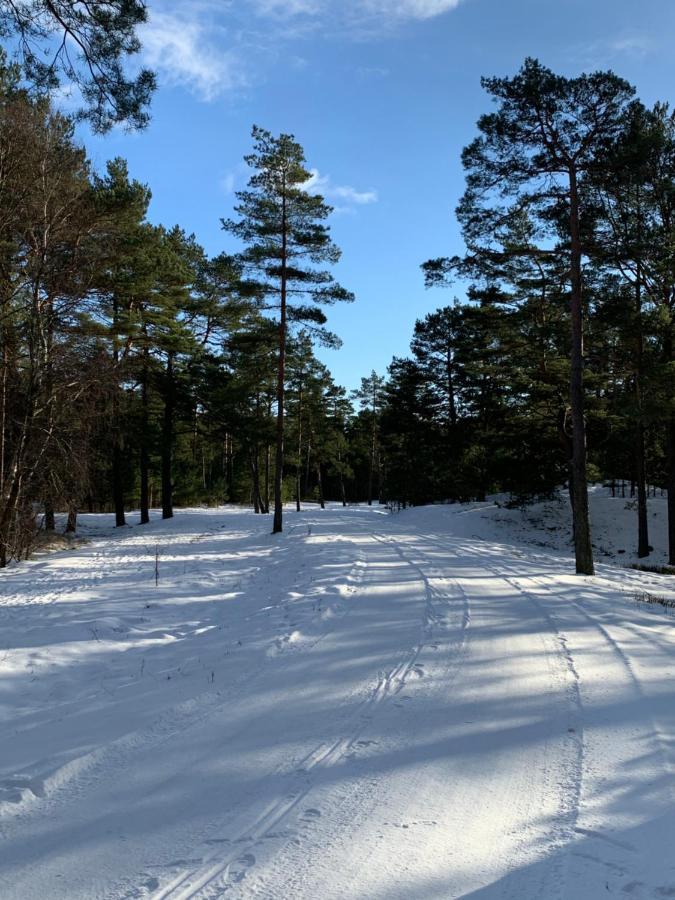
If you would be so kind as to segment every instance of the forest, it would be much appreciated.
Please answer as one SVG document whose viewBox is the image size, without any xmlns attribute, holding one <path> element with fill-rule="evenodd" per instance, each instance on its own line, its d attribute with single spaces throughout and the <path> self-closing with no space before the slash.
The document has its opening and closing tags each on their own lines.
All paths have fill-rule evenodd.
<svg viewBox="0 0 675 900">
<path fill-rule="evenodd" d="M 283 503 L 368 502 L 399 506 L 466 501 L 504 492 L 517 505 L 548 496 L 563 483 L 570 489 L 577 572 L 594 572 L 587 495 L 588 482 L 627 480 L 637 501 L 636 542 L 640 558 L 649 556 L 648 484 L 668 494 L 670 564 L 675 564 L 675 346 L 675 117 L 666 104 L 645 107 L 629 84 L 608 70 L 567 79 L 529 58 L 512 78 L 483 78 L 486 99 L 496 107 L 477 121 L 477 137 L 462 153 L 467 187 L 457 209 L 467 252 L 419 263 L 428 288 L 456 288 L 460 294 L 416 322 L 407 358 L 394 358 L 386 374 L 364 373 L 359 391 L 341 389 L 315 354 L 316 345 L 339 347 L 339 337 L 327 329 L 326 305 L 355 299 L 331 274 L 341 252 L 330 237 L 330 205 L 306 188 L 311 173 L 296 137 L 253 127 L 249 186 L 237 194 L 234 218 L 222 220 L 224 252 L 211 258 L 180 224 L 149 222 L 150 192 L 118 157 L 97 172 L 76 134 L 77 118 L 58 111 L 48 90 L 30 91 L 20 68 L 4 56 L 0 70 L 0 192 L 2 288 L 0 294 L 0 566 L 30 554 L 36 542 L 56 529 L 57 513 L 66 513 L 66 532 L 76 532 L 78 511 L 114 512 L 117 526 L 125 525 L 130 510 L 139 510 L 142 526 L 155 506 L 169 519 L 175 506 L 249 504 L 260 514 L 273 513 L 273 532 L 281 532 Z M 133 113 L 141 124 L 148 78 L 114 110 L 90 88 L 88 114 L 102 130 Z"/>
<path fill-rule="evenodd" d="M 673 0 L 561 2 L 474 0 L 0 0 L 0 900 L 578 900 L 675 898 L 675 628 L 675 114 L 663 97 L 673 78 Z"/>
</svg>

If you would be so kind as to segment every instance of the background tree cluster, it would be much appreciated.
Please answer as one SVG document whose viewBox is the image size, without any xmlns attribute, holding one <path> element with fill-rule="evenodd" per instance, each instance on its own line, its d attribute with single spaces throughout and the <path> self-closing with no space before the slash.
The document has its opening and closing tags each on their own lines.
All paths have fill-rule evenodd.
<svg viewBox="0 0 675 900">
<path fill-rule="evenodd" d="M 352 298 L 318 263 L 334 263 L 340 257 L 324 222 L 331 209 L 302 187 L 309 177 L 300 146 L 287 134 L 278 138 L 255 128 L 249 188 L 239 194 L 238 220 L 223 223 L 242 243 L 239 253 L 208 258 L 193 236 L 148 222 L 149 189 L 131 178 L 123 159 L 112 160 L 103 174 L 95 172 L 74 135 L 73 122 L 24 88 L 18 68 L 3 61 L 0 79 L 0 565 L 30 551 L 38 526 L 54 531 L 60 510 L 68 513 L 66 530 L 75 531 L 77 510 L 114 511 L 118 527 L 125 524 L 129 509 L 140 509 L 140 524 L 148 522 L 152 506 L 161 506 L 164 518 L 172 516 L 174 504 L 250 502 L 258 512 L 268 512 L 276 499 L 278 531 L 283 500 L 354 499 L 359 484 L 372 483 L 373 460 L 370 449 L 349 450 L 349 432 L 355 428 L 351 401 L 312 352 L 315 339 L 336 345 L 337 339 L 324 329 L 323 304 Z"/>
<path fill-rule="evenodd" d="M 548 494 L 564 481 L 569 485 L 578 573 L 593 573 L 586 481 L 630 479 L 636 496 L 639 555 L 649 554 L 647 481 L 668 491 L 670 563 L 675 563 L 675 355 L 675 117 L 663 103 L 649 109 L 635 99 L 632 87 L 609 71 L 563 79 L 530 58 L 512 79 L 483 79 L 498 108 L 478 121 L 479 136 L 463 153 L 468 185 L 458 209 L 467 249 L 465 256 L 431 260 L 423 266 L 428 285 L 447 285 L 460 278 L 468 282 L 467 301 L 442 308 L 416 323 L 409 359 L 395 359 L 390 369 L 381 421 L 386 497 L 405 503 L 484 498 L 489 491 L 506 491 L 521 500 Z"/>
</svg>

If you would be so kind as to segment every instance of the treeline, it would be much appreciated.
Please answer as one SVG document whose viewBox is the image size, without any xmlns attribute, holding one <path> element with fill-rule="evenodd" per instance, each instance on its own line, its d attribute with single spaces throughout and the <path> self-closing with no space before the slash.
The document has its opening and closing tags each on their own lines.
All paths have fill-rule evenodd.
<svg viewBox="0 0 675 900">
<path fill-rule="evenodd" d="M 647 480 L 668 489 L 670 564 L 675 562 L 675 118 L 664 103 L 649 109 L 635 99 L 633 87 L 609 71 L 565 79 L 530 59 L 512 79 L 483 79 L 497 109 L 478 120 L 479 137 L 463 152 L 467 188 L 457 210 L 467 249 L 465 256 L 432 260 L 423 266 L 428 286 L 447 285 L 459 279 L 469 283 L 466 301 L 446 306 L 416 323 L 410 358 L 392 362 L 379 417 L 385 461 L 385 491 L 388 497 L 407 503 L 482 498 L 491 491 L 507 491 L 522 500 L 550 493 L 556 485 L 567 482 L 572 503 L 577 572 L 593 573 L 587 494 L 587 480 L 631 478 L 637 493 L 637 546 L 640 557 L 649 555 Z"/>
<path fill-rule="evenodd" d="M 194 238 L 179 227 L 165 228 L 148 222 L 149 189 L 131 178 L 122 159 L 111 161 L 103 174 L 95 171 L 74 135 L 74 122 L 22 87 L 19 70 L 2 60 L 0 78 L 0 565 L 30 552 L 38 528 L 55 529 L 57 511 L 68 511 L 66 530 L 75 531 L 78 510 L 114 511 L 117 525 L 125 525 L 128 509 L 140 509 L 140 523 L 148 522 L 151 507 L 161 505 L 163 517 L 172 516 L 174 504 L 250 502 L 257 512 L 275 511 L 274 529 L 280 531 L 283 500 L 365 499 L 374 489 L 373 415 L 366 398 L 360 413 L 313 353 L 313 342 L 338 343 L 325 326 L 322 304 L 353 299 L 320 264 L 332 265 L 340 258 L 325 222 L 331 208 L 303 188 L 309 178 L 301 148 L 290 135 L 275 137 L 256 127 L 249 186 L 238 194 L 236 217 L 222 225 L 240 241 L 241 252 L 209 258 Z"/>
</svg>

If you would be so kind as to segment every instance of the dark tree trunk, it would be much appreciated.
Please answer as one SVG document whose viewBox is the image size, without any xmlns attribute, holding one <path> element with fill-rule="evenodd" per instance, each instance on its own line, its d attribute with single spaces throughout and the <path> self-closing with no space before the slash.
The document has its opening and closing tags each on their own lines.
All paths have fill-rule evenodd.
<svg viewBox="0 0 675 900">
<path fill-rule="evenodd" d="M 174 411 L 175 405 L 175 384 L 173 368 L 173 354 L 169 353 L 167 357 L 165 395 L 162 437 L 162 519 L 168 519 L 173 517 L 173 479 L 172 481 Z"/>
<path fill-rule="evenodd" d="M 448 396 L 449 420 L 451 430 L 454 431 L 457 423 L 457 416 L 454 383 L 454 367 L 453 363 L 452 348 L 448 346 L 446 361 L 447 390 Z"/>
<path fill-rule="evenodd" d="M 270 507 L 270 465 L 271 461 L 270 456 L 270 445 L 266 443 L 265 452 L 264 485 L 264 497 L 265 505 L 264 512 L 269 515 Z"/>
<path fill-rule="evenodd" d="M 260 514 L 262 510 L 261 508 L 260 493 L 259 461 L 259 454 L 258 447 L 254 446 L 250 451 L 249 458 L 252 479 L 251 484 L 252 486 L 251 491 L 254 509 L 255 514 Z"/>
<path fill-rule="evenodd" d="M 65 533 L 70 534 L 76 533 L 77 525 L 77 507 L 72 501 L 68 506 L 68 513 Z"/>
<path fill-rule="evenodd" d="M 646 481 L 645 437 L 642 407 L 643 344 L 642 323 L 641 263 L 638 259 L 635 287 L 636 347 L 635 395 L 637 411 L 637 423 L 635 435 L 635 470 L 638 505 L 638 558 L 646 558 L 649 554 L 648 514 L 647 501 L 648 491 Z"/>
<path fill-rule="evenodd" d="M 115 514 L 115 522 L 117 528 L 126 525 L 125 514 L 123 476 L 122 468 L 123 464 L 121 443 L 119 435 L 115 435 L 113 450 L 112 473 L 112 483 L 113 499 Z"/>
<path fill-rule="evenodd" d="M 675 418 L 671 417 L 668 421 L 667 425 L 666 448 L 666 477 L 667 499 L 668 521 L 668 553 L 670 565 L 675 565 Z"/>
<path fill-rule="evenodd" d="M 317 477 L 317 482 L 320 508 L 325 510 L 325 501 L 323 489 L 322 469 L 320 463 L 317 463 L 316 469 Z"/>
<path fill-rule="evenodd" d="M 570 310 L 571 320 L 571 363 L 570 400 L 572 424 L 572 454 L 574 538 L 576 569 L 577 574 L 593 575 L 594 569 L 589 514 L 586 465 L 586 434 L 584 413 L 583 352 L 583 323 L 581 262 L 582 250 L 580 233 L 579 204 L 576 170 L 570 166 L 569 174 L 570 196 L 570 258 L 571 280 Z"/>
<path fill-rule="evenodd" d="M 298 436 L 297 455 L 296 478 L 296 510 L 299 514 L 301 510 L 301 473 L 302 451 L 302 389 L 300 389 L 299 394 L 298 421 Z"/>
<path fill-rule="evenodd" d="M 368 494 L 368 505 L 372 506 L 374 483 L 375 453 L 376 453 L 376 437 L 375 428 L 373 427 L 369 460 Z"/>
<path fill-rule="evenodd" d="M 55 532 L 55 513 L 53 503 L 51 497 L 47 497 L 44 504 L 44 527 L 46 532 Z"/>
<path fill-rule="evenodd" d="M 648 517 L 646 475 L 645 448 L 645 430 L 643 424 L 639 422 L 636 429 L 635 442 L 635 453 L 636 479 L 638 506 L 638 557 L 643 558 L 649 555 Z"/>
<path fill-rule="evenodd" d="M 140 524 L 146 524 L 150 522 L 149 509 L 149 466 L 148 437 L 148 388 L 147 349 L 144 353 L 145 361 L 142 374 L 141 397 L 141 405 L 142 411 L 141 424 L 140 473 Z"/>
<path fill-rule="evenodd" d="M 283 473 L 284 451 L 284 414 L 285 392 L 286 341 L 287 321 L 287 277 L 286 273 L 287 259 L 287 235 L 286 200 L 285 193 L 282 202 L 282 244 L 281 267 L 279 339 L 278 365 L 276 398 L 277 402 L 276 445 L 274 488 L 274 507 L 273 534 L 282 532 L 283 526 Z"/>
<path fill-rule="evenodd" d="M 120 423 L 120 409 L 118 384 L 114 386 L 113 403 L 113 426 L 114 430 L 113 439 L 112 468 L 112 488 L 116 527 L 121 527 L 125 525 L 124 490 L 122 464 L 123 466 L 122 452 L 123 444 Z M 113 296 L 113 329 L 114 335 L 113 358 L 116 371 L 119 364 L 119 352 L 117 344 L 118 308 L 117 298 Z"/>
</svg>

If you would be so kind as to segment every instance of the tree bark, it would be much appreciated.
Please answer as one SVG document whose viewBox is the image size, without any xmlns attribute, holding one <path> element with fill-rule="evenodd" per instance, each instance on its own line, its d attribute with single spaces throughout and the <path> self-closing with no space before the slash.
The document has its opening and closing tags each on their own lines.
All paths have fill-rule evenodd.
<svg viewBox="0 0 675 900">
<path fill-rule="evenodd" d="M 149 509 L 149 467 L 148 438 L 148 386 L 147 347 L 144 351 L 144 360 L 141 389 L 141 437 L 140 460 L 140 524 L 146 524 L 150 522 Z"/>
<path fill-rule="evenodd" d="M 175 398 L 175 384 L 173 366 L 173 355 L 170 351 L 167 356 L 167 362 L 165 376 L 166 380 L 162 438 L 162 519 L 168 519 L 173 517 L 173 482 L 172 478 L 173 450 L 173 433 Z"/>
<path fill-rule="evenodd" d="M 77 523 L 77 506 L 71 501 L 68 506 L 68 513 L 65 531 L 66 534 L 72 534 L 76 533 Z"/>
<path fill-rule="evenodd" d="M 572 455 L 574 539 L 576 570 L 577 574 L 594 575 L 594 569 L 589 516 L 586 462 L 586 434 L 584 412 L 583 356 L 583 311 L 581 259 L 582 253 L 577 175 L 574 165 L 569 168 L 570 203 L 570 257 L 571 279 L 570 311 L 571 319 L 571 361 L 570 400 L 572 424 Z"/>
<path fill-rule="evenodd" d="M 44 528 L 46 532 L 55 532 L 55 512 L 51 497 L 52 496 L 47 496 L 44 503 Z"/>
<path fill-rule="evenodd" d="M 282 201 L 282 242 L 280 298 L 279 343 L 276 399 L 277 403 L 276 446 L 274 488 L 274 507 L 273 534 L 283 532 L 283 473 L 284 451 L 284 413 L 287 316 L 287 225 L 286 200 L 285 192 Z"/>
<path fill-rule="evenodd" d="M 316 467 L 318 491 L 320 507 L 322 510 L 325 509 L 325 501 L 323 489 L 323 481 L 322 474 L 321 463 L 317 463 Z"/>
<path fill-rule="evenodd" d="M 641 263 L 638 258 L 635 287 L 636 347 L 635 395 L 637 412 L 637 422 L 635 436 L 635 470 L 638 506 L 638 558 L 646 558 L 649 554 L 648 515 L 647 496 L 645 446 L 645 429 L 643 420 L 642 401 L 643 348 L 642 319 L 642 306 Z"/>
<path fill-rule="evenodd" d="M 125 517 L 124 492 L 122 470 L 122 449 L 120 445 L 121 439 L 119 434 L 115 434 L 114 439 L 112 467 L 112 488 L 116 527 L 121 527 L 126 524 Z"/>
</svg>

